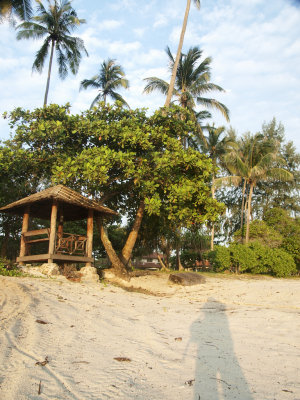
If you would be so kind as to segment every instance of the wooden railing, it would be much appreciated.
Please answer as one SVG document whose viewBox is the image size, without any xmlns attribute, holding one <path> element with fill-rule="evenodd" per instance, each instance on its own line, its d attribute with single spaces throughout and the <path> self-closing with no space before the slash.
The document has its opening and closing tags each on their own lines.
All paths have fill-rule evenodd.
<svg viewBox="0 0 300 400">
<path fill-rule="evenodd" d="M 56 254 L 82 255 L 86 255 L 86 247 L 87 237 L 82 235 L 77 235 L 69 233 L 64 232 L 62 235 L 57 237 L 55 251 Z"/>
</svg>

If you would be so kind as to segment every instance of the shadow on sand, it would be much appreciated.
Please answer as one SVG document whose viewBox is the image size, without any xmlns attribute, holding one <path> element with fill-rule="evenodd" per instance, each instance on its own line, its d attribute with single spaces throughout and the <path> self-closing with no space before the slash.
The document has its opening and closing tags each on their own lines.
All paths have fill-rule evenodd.
<svg viewBox="0 0 300 400">
<path fill-rule="evenodd" d="M 210 297 L 203 307 L 203 312 L 200 317 L 193 322 L 190 329 L 190 342 L 195 343 L 197 347 L 196 363 L 195 368 L 194 395 L 193 400 L 219 400 L 223 399 L 254 400 L 238 360 L 235 354 L 231 335 L 225 310 L 225 305 Z"/>
</svg>

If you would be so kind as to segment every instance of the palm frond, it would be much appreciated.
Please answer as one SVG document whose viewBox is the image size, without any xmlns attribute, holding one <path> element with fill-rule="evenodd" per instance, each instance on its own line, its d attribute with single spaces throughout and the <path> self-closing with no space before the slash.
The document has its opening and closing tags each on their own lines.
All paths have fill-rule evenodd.
<svg viewBox="0 0 300 400">
<path fill-rule="evenodd" d="M 228 122 L 230 121 L 229 114 L 229 109 L 223 104 L 214 99 L 210 99 L 201 97 L 197 97 L 197 103 L 200 104 L 201 104 L 209 108 L 213 108 L 221 112 L 222 114 Z"/>
<path fill-rule="evenodd" d="M 151 77 L 143 79 L 143 80 L 147 82 L 148 82 L 143 91 L 145 93 L 151 93 L 155 90 L 159 90 L 161 93 L 166 95 L 168 92 L 169 84 L 163 80 L 155 77 Z"/>
</svg>

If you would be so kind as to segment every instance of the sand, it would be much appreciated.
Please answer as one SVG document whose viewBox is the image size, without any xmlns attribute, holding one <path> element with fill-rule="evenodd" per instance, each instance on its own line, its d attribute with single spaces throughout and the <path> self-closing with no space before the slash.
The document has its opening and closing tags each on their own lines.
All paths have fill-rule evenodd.
<svg viewBox="0 0 300 400">
<path fill-rule="evenodd" d="M 59 400 L 82 399 L 195 400 L 237 399 L 242 400 L 300 400 L 299 369 L 300 328 L 299 323 L 300 304 L 299 299 L 300 280 L 263 278 L 208 277 L 205 284 L 187 288 L 168 285 L 167 276 L 134 278 L 128 286 L 141 287 L 158 295 L 126 291 L 110 284 L 86 284 L 70 282 L 64 279 L 0 277 L 0 400 L 55 399 Z"/>
</svg>

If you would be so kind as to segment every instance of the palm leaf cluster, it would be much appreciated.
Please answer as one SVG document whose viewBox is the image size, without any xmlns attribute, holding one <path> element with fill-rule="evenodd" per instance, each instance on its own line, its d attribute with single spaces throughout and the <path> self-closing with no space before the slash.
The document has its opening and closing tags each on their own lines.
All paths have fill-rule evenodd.
<svg viewBox="0 0 300 400">
<path fill-rule="evenodd" d="M 32 13 L 32 9 L 31 2 L 30 0 L 0 0 L 0 23 L 6 19 L 10 20 L 14 25 L 15 21 L 14 17 L 18 17 L 22 20 L 27 20 L 31 17 Z"/>
<path fill-rule="evenodd" d="M 100 67 L 99 73 L 90 79 L 85 79 L 81 82 L 80 86 L 80 90 L 90 88 L 97 89 L 99 92 L 91 104 L 91 108 L 97 103 L 102 100 L 106 104 L 107 96 L 111 97 L 114 101 L 120 101 L 124 105 L 128 107 L 129 106 L 122 96 L 116 91 L 118 88 L 122 87 L 126 89 L 129 87 L 129 83 L 125 76 L 124 70 L 121 66 L 116 64 L 116 61 L 112 59 L 107 59 L 109 60 L 103 62 Z"/>
<path fill-rule="evenodd" d="M 213 98 L 204 97 L 204 95 L 213 91 L 224 92 L 224 89 L 210 81 L 211 77 L 211 69 L 210 65 L 212 60 L 209 56 L 201 62 L 202 52 L 199 47 L 195 46 L 190 48 L 186 54 L 181 54 L 176 74 L 175 84 L 173 92 L 173 102 L 177 102 L 183 107 L 195 111 L 197 117 L 201 120 L 212 116 L 208 111 L 204 111 L 197 112 L 195 109 L 197 105 L 207 108 L 214 109 L 220 111 L 227 121 L 229 121 L 229 110 L 225 105 Z M 150 93 L 157 90 L 166 95 L 169 89 L 169 84 L 162 79 L 155 77 L 149 77 L 144 79 L 147 83 L 144 89 L 144 93 Z M 171 72 L 174 66 L 175 60 L 168 46 L 166 52 L 169 59 L 169 68 Z"/>
</svg>

